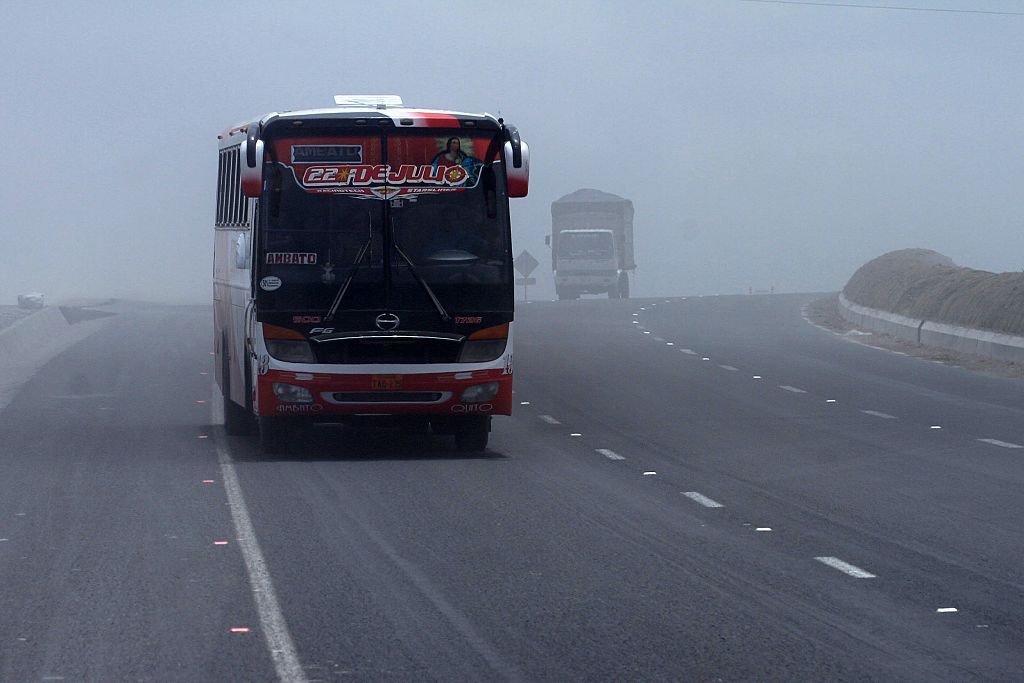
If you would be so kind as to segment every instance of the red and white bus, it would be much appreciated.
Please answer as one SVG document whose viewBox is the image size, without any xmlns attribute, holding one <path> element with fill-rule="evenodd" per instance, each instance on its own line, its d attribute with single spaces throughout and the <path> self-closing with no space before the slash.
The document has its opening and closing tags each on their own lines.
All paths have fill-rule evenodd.
<svg viewBox="0 0 1024 683">
<path fill-rule="evenodd" d="M 514 282 L 508 198 L 527 196 L 530 152 L 515 128 L 490 115 L 405 108 L 397 96 L 338 97 L 333 108 L 277 113 L 229 129 L 220 136 L 214 271 L 214 314 L 217 379 L 223 393 L 226 430 L 237 435 L 258 427 L 263 448 L 271 452 L 287 445 L 301 427 L 314 421 L 343 422 L 362 416 L 396 416 L 454 437 L 460 450 L 485 449 L 492 415 L 511 415 Z"/>
</svg>

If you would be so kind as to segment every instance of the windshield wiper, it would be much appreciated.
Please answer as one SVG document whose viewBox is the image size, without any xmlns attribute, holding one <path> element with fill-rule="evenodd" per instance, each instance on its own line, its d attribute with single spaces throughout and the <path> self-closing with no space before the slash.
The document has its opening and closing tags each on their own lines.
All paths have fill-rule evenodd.
<svg viewBox="0 0 1024 683">
<path fill-rule="evenodd" d="M 392 242 L 396 251 L 408 266 L 410 271 L 414 277 L 426 292 L 440 315 L 443 321 L 448 322 L 451 318 L 429 285 L 423 278 L 416 269 L 412 261 L 404 252 L 398 244 L 395 228 L 394 220 L 392 217 Z"/>
<path fill-rule="evenodd" d="M 329 321 L 333 320 L 338 308 L 350 285 L 355 276 L 358 272 L 372 243 L 372 233 L 358 253 L 356 259 L 352 265 L 351 271 L 336 295 L 332 304 L 324 320 Z"/>
</svg>

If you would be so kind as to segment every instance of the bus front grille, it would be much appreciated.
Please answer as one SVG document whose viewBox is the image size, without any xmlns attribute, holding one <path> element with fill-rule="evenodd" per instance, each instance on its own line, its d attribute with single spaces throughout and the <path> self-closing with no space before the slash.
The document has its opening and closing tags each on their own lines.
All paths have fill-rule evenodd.
<svg viewBox="0 0 1024 683">
<path fill-rule="evenodd" d="M 330 402 L 337 404 L 399 403 L 437 403 L 446 397 L 443 392 L 381 391 L 383 392 L 334 392 L 330 394 Z"/>
</svg>

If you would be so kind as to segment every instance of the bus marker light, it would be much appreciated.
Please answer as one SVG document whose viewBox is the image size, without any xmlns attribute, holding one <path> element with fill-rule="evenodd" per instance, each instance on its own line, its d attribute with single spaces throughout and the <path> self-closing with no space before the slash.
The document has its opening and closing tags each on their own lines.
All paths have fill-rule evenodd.
<svg viewBox="0 0 1024 683">
<path fill-rule="evenodd" d="M 294 330 L 273 325 L 264 322 L 262 325 L 264 339 L 288 339 L 301 340 L 305 341 L 306 337 L 302 334 Z"/>
<path fill-rule="evenodd" d="M 507 339 L 509 326 L 507 322 L 503 324 L 486 328 L 477 331 L 469 335 L 469 339 L 474 340 L 501 339 Z"/>
</svg>

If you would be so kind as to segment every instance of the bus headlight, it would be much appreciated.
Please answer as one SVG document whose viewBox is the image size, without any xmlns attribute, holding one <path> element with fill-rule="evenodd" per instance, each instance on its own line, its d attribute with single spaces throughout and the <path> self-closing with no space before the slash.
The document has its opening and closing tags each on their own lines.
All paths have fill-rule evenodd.
<svg viewBox="0 0 1024 683">
<path fill-rule="evenodd" d="M 499 382 L 491 382 L 470 386 L 464 390 L 461 396 L 461 402 L 466 403 L 477 403 L 492 400 L 497 394 L 499 387 Z"/>
<path fill-rule="evenodd" d="M 311 403 L 313 399 L 311 392 L 304 387 L 283 383 L 274 382 L 272 385 L 274 395 L 279 400 L 286 403 Z"/>
<path fill-rule="evenodd" d="M 304 341 L 280 340 L 273 340 L 267 339 L 265 341 L 268 353 L 276 359 L 287 362 L 304 363 L 316 363 L 316 359 L 311 348 L 309 343 Z"/>
<path fill-rule="evenodd" d="M 471 362 L 484 362 L 494 360 L 501 356 L 505 349 L 507 341 L 504 338 L 499 340 L 469 340 L 464 343 L 458 358 L 458 362 L 466 363 Z"/>
<path fill-rule="evenodd" d="M 464 343 L 458 358 L 458 362 L 466 363 L 471 362 L 483 362 L 492 361 L 500 357 L 505 351 L 509 329 L 508 322 L 500 325 L 482 329 L 472 333 Z"/>
</svg>

